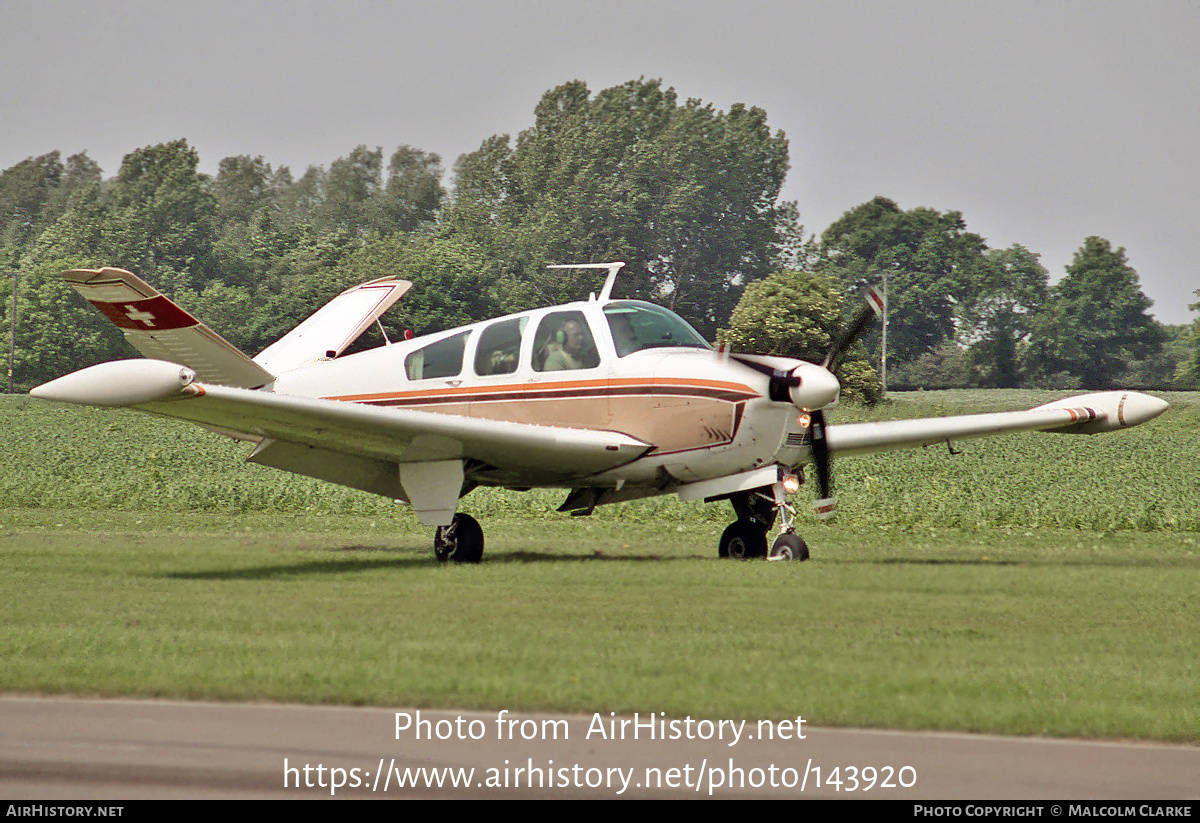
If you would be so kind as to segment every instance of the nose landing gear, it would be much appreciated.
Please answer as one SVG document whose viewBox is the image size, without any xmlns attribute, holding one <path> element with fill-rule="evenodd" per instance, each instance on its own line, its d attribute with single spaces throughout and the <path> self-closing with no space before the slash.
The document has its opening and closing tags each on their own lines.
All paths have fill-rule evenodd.
<svg viewBox="0 0 1200 823">
<path fill-rule="evenodd" d="M 779 481 L 772 485 L 731 495 L 730 499 L 738 519 L 726 528 L 720 539 L 718 553 L 721 558 L 746 559 L 764 557 L 769 560 L 808 560 L 810 555 L 806 542 L 794 530 L 795 510 L 786 500 L 785 481 Z M 778 517 L 782 517 L 781 531 L 768 552 L 767 535 Z M 800 482 L 795 480 L 787 490 L 793 490 Z"/>
</svg>

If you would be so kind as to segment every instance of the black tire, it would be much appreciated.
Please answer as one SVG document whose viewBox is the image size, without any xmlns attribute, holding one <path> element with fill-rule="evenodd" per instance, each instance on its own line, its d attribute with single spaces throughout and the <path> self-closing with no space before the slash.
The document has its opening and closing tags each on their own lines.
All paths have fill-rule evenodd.
<svg viewBox="0 0 1200 823">
<path fill-rule="evenodd" d="M 481 526 L 473 517 L 461 513 L 455 515 L 451 525 L 437 528 L 435 535 L 435 556 L 439 562 L 453 561 L 460 563 L 481 563 L 484 546 L 484 538 Z"/>
<path fill-rule="evenodd" d="M 748 559 L 766 556 L 767 550 L 766 532 L 755 524 L 744 521 L 737 521 L 726 528 L 720 540 L 719 547 L 719 556 L 723 558 Z"/>
<path fill-rule="evenodd" d="M 809 552 L 806 542 L 798 535 L 794 533 L 783 533 L 777 537 L 771 549 L 769 557 L 774 558 L 802 561 L 809 559 Z"/>
</svg>

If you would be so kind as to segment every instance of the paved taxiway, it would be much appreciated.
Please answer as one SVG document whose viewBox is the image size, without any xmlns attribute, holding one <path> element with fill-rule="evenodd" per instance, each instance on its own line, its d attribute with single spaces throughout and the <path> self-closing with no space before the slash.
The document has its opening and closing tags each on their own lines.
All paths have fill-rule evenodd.
<svg viewBox="0 0 1200 823">
<path fill-rule="evenodd" d="M 1192 799 L 1200 797 L 1200 747 L 1153 745 L 784 726 L 788 740 L 749 739 L 756 727 L 747 722 L 740 740 L 648 740 L 644 725 L 637 741 L 604 740 L 595 730 L 595 716 L 506 715 L 498 725 L 496 712 L 421 711 L 424 733 L 450 735 L 449 741 L 414 739 L 415 709 L 401 709 L 408 730 L 397 735 L 396 709 L 22 697 L 0 697 L 0 797 L 7 799 L 274 798 L 331 797 L 330 782 L 343 781 L 338 798 L 387 797 L 705 797 L 715 780 L 714 797 L 820 797 L 919 799 Z M 474 768 L 471 787 L 397 788 L 392 777 L 409 769 Z M 893 787 L 864 789 L 864 767 L 876 767 L 878 784 L 891 766 Z M 839 765 L 842 787 L 815 786 L 813 765 L 826 777 Z M 676 725 L 681 735 L 714 734 L 716 726 Z M 851 765 L 861 780 L 857 791 L 848 791 Z M 516 740 L 499 740 L 504 722 L 516 720 L 507 729 Z M 528 788 L 529 780 L 557 784 L 551 788 Z M 806 769 L 809 775 L 803 793 L 796 783 Z M 568 739 L 542 740 L 552 732 Z M 521 728 L 536 738 L 520 740 Z"/>
</svg>

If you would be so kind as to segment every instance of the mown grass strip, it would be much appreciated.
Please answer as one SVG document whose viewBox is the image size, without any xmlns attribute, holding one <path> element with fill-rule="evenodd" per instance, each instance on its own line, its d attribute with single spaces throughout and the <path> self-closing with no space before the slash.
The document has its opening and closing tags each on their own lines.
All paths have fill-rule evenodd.
<svg viewBox="0 0 1200 823">
<path fill-rule="evenodd" d="M 666 532 L 652 526 L 564 520 L 533 529 L 523 520 L 490 523 L 488 561 L 478 567 L 439 566 L 430 558 L 425 531 L 394 530 L 360 517 L 328 517 L 313 530 L 293 531 L 269 515 L 249 527 L 219 515 L 108 514 L 103 533 L 78 527 L 88 515 L 5 512 L 0 551 L 5 570 L 0 687 L 6 690 L 364 704 L 688 714 L 698 717 L 804 717 L 818 724 L 1200 741 L 1200 645 L 1194 597 L 1200 573 L 1197 535 L 1146 535 L 955 533 L 922 536 L 838 528 L 811 530 L 818 555 L 805 564 L 727 563 L 710 557 L 717 530 L 703 525 Z"/>
</svg>

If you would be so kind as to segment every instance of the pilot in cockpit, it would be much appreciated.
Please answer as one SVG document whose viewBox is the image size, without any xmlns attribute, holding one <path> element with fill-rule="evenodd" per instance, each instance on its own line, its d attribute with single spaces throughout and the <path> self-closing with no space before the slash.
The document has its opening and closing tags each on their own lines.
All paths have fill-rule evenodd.
<svg viewBox="0 0 1200 823">
<path fill-rule="evenodd" d="M 552 370 L 585 369 L 585 356 L 588 339 L 582 323 L 576 320 L 567 320 L 562 326 L 559 335 L 559 344 L 550 351 L 546 358 L 543 369 L 548 371 Z"/>
<path fill-rule="evenodd" d="M 640 344 L 633 328 L 631 320 L 625 314 L 607 314 L 606 316 L 611 330 L 615 349 L 618 357 L 622 357 L 640 349 Z"/>
</svg>

